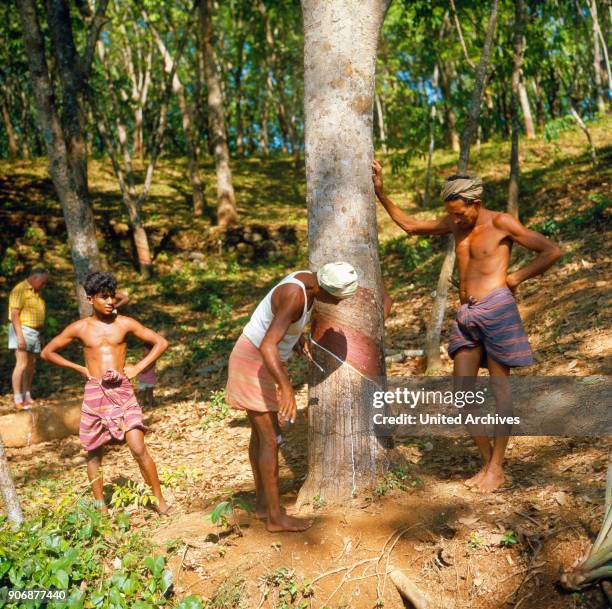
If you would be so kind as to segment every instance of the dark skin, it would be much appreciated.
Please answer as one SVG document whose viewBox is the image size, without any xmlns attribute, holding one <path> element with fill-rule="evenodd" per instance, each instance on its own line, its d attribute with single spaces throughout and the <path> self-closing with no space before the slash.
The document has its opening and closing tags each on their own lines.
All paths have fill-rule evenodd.
<svg viewBox="0 0 612 609">
<path fill-rule="evenodd" d="M 419 220 L 408 215 L 395 205 L 384 192 L 381 163 L 374 161 L 372 165 L 374 189 L 377 197 L 394 222 L 409 234 L 424 235 L 454 235 L 458 266 L 460 302 L 467 303 L 470 297 L 480 299 L 496 289 L 508 287 L 513 293 L 521 283 L 543 273 L 563 255 L 558 246 L 541 234 L 527 228 L 512 215 L 486 209 L 479 198 L 466 202 L 459 198 L 445 202 L 446 214 L 434 220 Z M 479 473 L 465 482 L 468 486 L 480 492 L 491 492 L 504 483 L 503 460 L 508 440 L 508 436 L 496 436 L 493 441 L 484 436 L 473 436 L 485 463 Z M 482 353 L 482 347 L 460 349 L 455 355 L 453 375 L 457 377 L 474 377 L 478 374 Z M 508 399 L 508 383 L 503 381 L 510 373 L 509 367 L 487 356 L 487 361 L 490 376 L 498 377 L 492 390 L 499 404 Z M 514 242 L 538 254 L 531 261 L 513 273 L 508 273 L 511 250 Z"/>
<path fill-rule="evenodd" d="M 116 307 L 116 295 L 112 293 L 102 293 L 87 297 L 93 308 L 91 316 L 77 321 L 69 325 L 44 348 L 41 354 L 42 359 L 59 366 L 74 370 L 86 378 L 101 379 L 107 370 L 112 369 L 123 372 L 130 380 L 160 357 L 169 345 L 165 338 L 141 324 L 133 318 L 114 314 L 113 311 Z M 155 464 L 146 447 L 142 430 L 132 429 L 126 433 L 125 438 L 132 454 L 138 464 L 144 479 L 151 488 L 158 502 L 157 509 L 160 514 L 168 514 L 169 507 L 162 494 Z M 101 447 L 87 454 L 87 469 L 94 496 L 103 505 L 103 482 L 100 473 L 103 451 Z M 126 365 L 127 337 L 130 333 L 153 347 L 136 365 Z M 58 353 L 74 339 L 79 340 L 83 346 L 85 366 L 68 360 Z"/>
<path fill-rule="evenodd" d="M 293 284 L 285 284 L 276 288 L 272 296 L 272 310 L 274 318 L 259 348 L 264 363 L 276 382 L 279 392 L 279 412 L 261 412 L 247 411 L 252 429 L 249 452 L 256 490 L 256 512 L 258 517 L 266 520 L 266 529 L 271 532 L 288 531 L 304 531 L 312 525 L 312 520 L 296 518 L 287 514 L 280 505 L 278 486 L 278 452 L 277 437 L 280 427 L 289 422 L 294 422 L 297 414 L 295 394 L 285 366 L 281 360 L 278 345 L 285 335 L 290 325 L 301 319 L 304 309 L 304 293 L 300 286 Z M 333 297 L 319 286 L 315 275 L 310 273 L 299 273 L 295 277 L 305 285 L 308 310 L 312 307 L 316 299 L 336 304 L 339 300 Z M 296 346 L 296 350 L 308 355 L 307 343 L 302 338 Z"/>
</svg>

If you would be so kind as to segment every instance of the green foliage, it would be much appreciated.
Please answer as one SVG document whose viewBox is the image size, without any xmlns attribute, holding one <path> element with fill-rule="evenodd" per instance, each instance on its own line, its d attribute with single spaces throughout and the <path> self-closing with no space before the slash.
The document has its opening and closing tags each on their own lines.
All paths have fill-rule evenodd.
<svg viewBox="0 0 612 609">
<path fill-rule="evenodd" d="M 157 505 L 157 499 L 152 493 L 150 487 L 143 482 L 136 482 L 129 480 L 124 484 L 118 484 L 116 483 L 112 485 L 113 491 L 110 502 L 110 505 L 115 508 L 121 508 L 130 506 L 139 507 L 153 506 Z"/>
<path fill-rule="evenodd" d="M 204 475 L 204 470 L 181 465 L 173 469 L 165 468 L 161 468 L 159 472 L 159 478 L 162 485 L 172 488 L 178 488 L 185 485 L 190 486 L 200 482 Z"/>
<path fill-rule="evenodd" d="M 422 486 L 423 482 L 420 478 L 412 476 L 407 466 L 400 465 L 393 468 L 382 477 L 374 491 L 375 495 L 382 496 L 390 491 L 397 490 L 408 492 Z"/>
<path fill-rule="evenodd" d="M 206 516 L 212 523 L 224 529 L 235 529 L 240 531 L 240 527 L 234 523 L 230 523 L 230 519 L 234 520 L 235 510 L 240 509 L 251 513 L 253 510 L 252 506 L 245 500 L 239 497 L 232 496 L 227 500 L 225 500 L 216 505 L 211 513 Z"/>
<path fill-rule="evenodd" d="M 7 247 L 4 253 L 4 255 L 0 264 L 0 273 L 5 276 L 11 276 L 15 271 L 15 269 L 18 263 L 18 255 L 15 249 L 11 247 Z"/>
<path fill-rule="evenodd" d="M 0 588 L 7 587 L 23 589 L 41 587 L 69 590 L 69 600 L 49 605 L 57 609 L 159 609 L 172 606 L 172 574 L 166 567 L 164 557 L 151 554 L 150 545 L 141 535 L 128 532 L 124 522 L 122 526 L 118 519 L 114 522 L 95 508 L 92 501 L 85 500 L 72 493 L 67 493 L 54 505 L 43 505 L 35 515 L 24 522 L 19 529 L 14 530 L 4 517 L 0 517 Z M 42 607 L 41 603 L 31 602 L 18 605 L 10 604 L 3 605 L 9 609 Z M 189 604 L 186 598 L 186 609 L 196 609 L 197 605 Z"/>
<path fill-rule="evenodd" d="M 470 537 L 469 541 L 468 542 L 468 546 L 472 549 L 476 549 L 480 547 L 485 543 L 485 539 L 479 534 L 477 532 L 473 532 Z"/>
<path fill-rule="evenodd" d="M 503 536 L 499 544 L 505 547 L 510 547 L 518 543 L 515 532 L 512 530 L 508 530 Z"/>
<path fill-rule="evenodd" d="M 308 581 L 297 582 L 295 571 L 286 567 L 281 567 L 267 572 L 260 578 L 260 582 L 264 590 L 264 597 L 267 599 L 271 591 L 274 596 L 273 606 L 277 609 L 307 609 L 310 605 L 310 598 L 313 596 L 314 592 Z"/>
<path fill-rule="evenodd" d="M 543 134 L 546 141 L 556 143 L 561 132 L 575 128 L 576 125 L 574 119 L 569 115 L 567 115 L 562 117 L 554 119 L 546 123 Z M 557 146 L 556 146 L 557 150 L 561 149 Z"/>
<path fill-rule="evenodd" d="M 210 391 L 210 396 L 206 404 L 206 413 L 199 422 L 199 426 L 204 429 L 207 429 L 215 424 L 224 422 L 232 410 L 225 400 L 225 389 L 224 389 Z"/>
<path fill-rule="evenodd" d="M 427 238 L 420 238 L 414 243 L 406 237 L 401 236 L 396 238 L 388 240 L 380 244 L 380 257 L 385 260 L 392 259 L 396 260 L 404 271 L 409 272 L 413 270 L 420 264 L 426 260 L 431 256 L 433 250 L 431 240 Z"/>
<path fill-rule="evenodd" d="M 223 583 L 210 600 L 206 602 L 205 609 L 247 609 L 243 599 L 243 595 L 246 587 L 245 580 L 239 577 L 232 577 Z M 190 606 L 184 609 L 197 609 Z"/>
</svg>

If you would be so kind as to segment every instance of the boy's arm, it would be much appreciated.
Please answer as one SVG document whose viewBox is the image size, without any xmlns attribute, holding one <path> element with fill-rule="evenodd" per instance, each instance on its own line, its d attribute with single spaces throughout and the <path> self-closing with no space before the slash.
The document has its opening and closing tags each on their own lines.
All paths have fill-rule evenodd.
<svg viewBox="0 0 612 609">
<path fill-rule="evenodd" d="M 375 194 L 394 222 L 406 232 L 410 234 L 427 235 L 443 235 L 452 233 L 452 228 L 446 215 L 433 220 L 419 220 L 408 215 L 395 205 L 389 197 L 384 194 L 384 189 L 382 175 L 382 166 L 376 159 L 372 164 L 373 173 L 372 178 L 374 185 Z"/>
<path fill-rule="evenodd" d="M 57 336 L 50 341 L 44 348 L 41 353 L 41 359 L 62 367 L 74 370 L 78 372 L 86 378 L 90 376 L 88 369 L 84 366 L 77 364 L 66 359 L 57 352 L 65 347 L 74 339 L 79 337 L 78 334 L 82 322 L 80 320 L 68 326 Z"/>
<path fill-rule="evenodd" d="M 127 324 L 127 330 L 142 341 L 152 345 L 151 349 L 144 358 L 134 365 L 128 365 L 124 367 L 124 373 L 130 379 L 135 377 L 146 368 L 152 364 L 165 352 L 168 347 L 169 343 L 163 336 L 144 326 L 139 322 L 132 318 L 128 317 L 121 317 L 122 321 Z"/>
<path fill-rule="evenodd" d="M 509 288 L 513 290 L 521 283 L 543 273 L 555 263 L 563 254 L 561 248 L 538 232 L 529 229 L 513 216 L 507 213 L 503 213 L 498 216 L 496 223 L 500 229 L 507 233 L 512 240 L 530 250 L 539 253 L 532 261 L 516 271 L 508 275 L 506 279 Z"/>
</svg>

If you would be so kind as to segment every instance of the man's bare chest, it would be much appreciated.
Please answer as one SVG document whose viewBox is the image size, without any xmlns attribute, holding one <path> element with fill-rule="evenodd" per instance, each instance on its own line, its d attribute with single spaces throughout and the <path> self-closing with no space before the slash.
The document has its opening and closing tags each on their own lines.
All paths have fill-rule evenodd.
<svg viewBox="0 0 612 609">
<path fill-rule="evenodd" d="M 498 230 L 493 227 L 488 226 L 483 228 L 477 227 L 467 233 L 456 235 L 456 252 L 459 259 L 465 261 L 483 261 L 502 256 L 507 256 L 511 247 L 511 243 L 503 232 Z"/>
<path fill-rule="evenodd" d="M 84 347 L 89 348 L 118 347 L 123 346 L 126 342 L 127 332 L 121 326 L 113 324 L 106 325 L 98 324 L 89 327 L 81 338 Z"/>
</svg>

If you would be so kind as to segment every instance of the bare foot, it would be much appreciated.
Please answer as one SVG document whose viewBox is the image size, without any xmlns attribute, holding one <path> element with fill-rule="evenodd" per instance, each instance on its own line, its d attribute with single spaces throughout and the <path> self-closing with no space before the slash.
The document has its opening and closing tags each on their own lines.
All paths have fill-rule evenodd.
<svg viewBox="0 0 612 609">
<path fill-rule="evenodd" d="M 155 509 L 160 516 L 168 516 L 173 515 L 176 511 L 175 505 L 169 505 L 164 501 L 159 503 L 159 504 Z"/>
<path fill-rule="evenodd" d="M 270 532 L 280 532 L 284 531 L 293 532 L 301 532 L 306 530 L 311 527 L 313 523 L 313 519 L 305 519 L 297 518 L 281 513 L 281 515 L 274 519 L 269 519 L 266 523 L 266 529 Z"/>
<path fill-rule="evenodd" d="M 485 476 L 488 466 L 484 465 L 482 469 L 476 474 L 463 482 L 467 487 L 472 488 L 478 485 L 482 480 Z"/>
<path fill-rule="evenodd" d="M 505 483 L 505 477 L 503 471 L 500 469 L 495 469 L 489 468 L 482 479 L 480 481 L 477 486 L 473 487 L 473 490 L 483 493 L 489 493 L 495 491 Z"/>
</svg>

